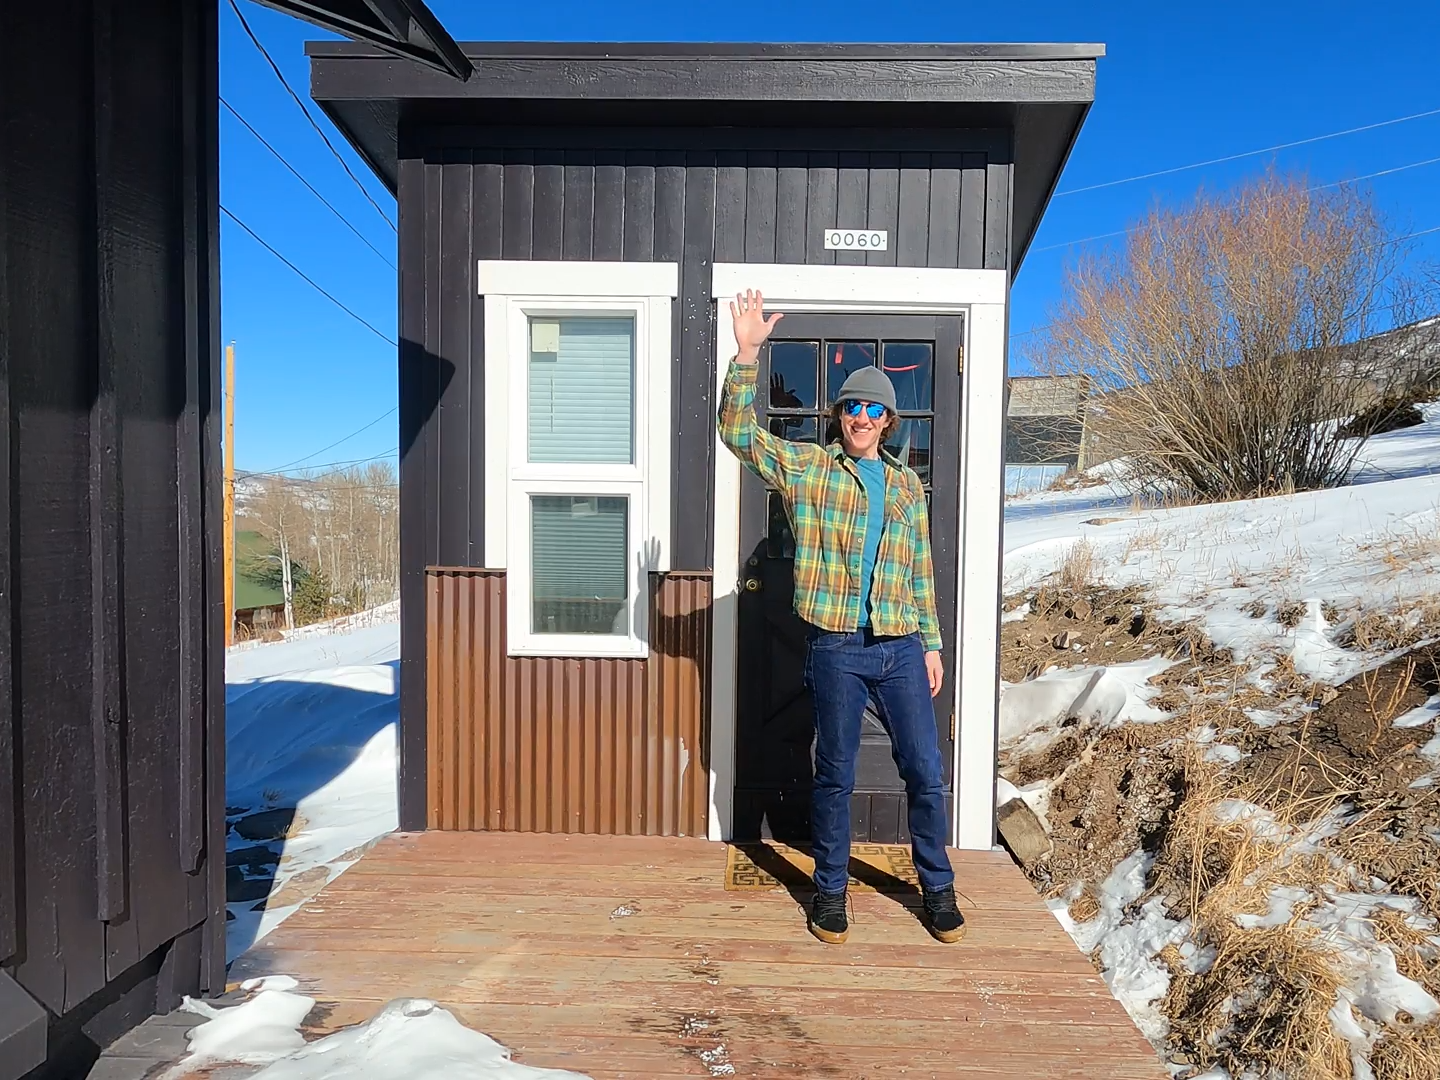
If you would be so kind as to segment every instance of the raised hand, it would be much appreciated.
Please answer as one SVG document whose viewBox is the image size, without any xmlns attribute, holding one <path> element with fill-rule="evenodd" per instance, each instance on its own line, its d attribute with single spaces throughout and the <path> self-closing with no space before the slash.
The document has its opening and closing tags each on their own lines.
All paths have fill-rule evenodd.
<svg viewBox="0 0 1440 1080">
<path fill-rule="evenodd" d="M 756 364 L 760 348 L 768 338 L 775 325 L 784 316 L 778 312 L 767 319 L 764 314 L 763 297 L 758 291 L 748 290 L 742 295 L 738 295 L 730 306 L 737 347 L 737 363 Z"/>
<path fill-rule="evenodd" d="M 788 408 L 800 408 L 803 404 L 800 398 L 784 385 L 783 376 L 779 373 L 772 373 L 770 403 L 771 407 Z"/>
</svg>

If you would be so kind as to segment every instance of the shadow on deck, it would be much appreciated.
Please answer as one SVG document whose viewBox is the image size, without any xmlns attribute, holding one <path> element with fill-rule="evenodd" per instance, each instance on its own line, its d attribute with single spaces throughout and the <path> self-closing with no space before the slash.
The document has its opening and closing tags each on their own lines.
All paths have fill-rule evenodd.
<svg viewBox="0 0 1440 1080">
<path fill-rule="evenodd" d="M 841 947 L 824 946 L 810 938 L 791 891 L 724 891 L 726 848 L 706 841 L 438 832 L 390 836 L 232 966 L 231 983 L 260 975 L 291 974 L 320 1003 L 311 1019 L 322 1033 L 365 1020 L 393 997 L 427 997 L 514 1050 L 518 1062 L 576 1070 L 601 1080 L 706 1076 L 863 1078 L 881 1076 L 1157 1080 L 1166 1075 L 1157 1057 L 1011 861 L 1003 853 L 952 852 L 970 933 L 962 944 L 934 943 L 915 917 L 918 896 L 854 890 L 851 939 Z"/>
</svg>

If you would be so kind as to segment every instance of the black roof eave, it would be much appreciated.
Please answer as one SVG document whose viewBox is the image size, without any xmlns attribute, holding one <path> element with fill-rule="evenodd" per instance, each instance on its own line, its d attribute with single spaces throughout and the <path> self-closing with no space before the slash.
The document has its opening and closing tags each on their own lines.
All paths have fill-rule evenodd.
<svg viewBox="0 0 1440 1080">
<path fill-rule="evenodd" d="M 309 42 L 305 48 L 312 61 L 312 95 L 373 171 L 395 191 L 401 134 L 434 124 L 504 125 L 506 115 L 530 115 L 539 124 L 583 125 L 580 115 L 610 109 L 600 124 L 632 126 L 637 115 L 707 115 L 698 126 L 726 123 L 713 117 L 734 106 L 737 126 L 813 126 L 817 114 L 847 115 L 852 108 L 883 113 L 885 126 L 1008 128 L 1014 165 L 1012 273 L 1018 271 L 1093 102 L 1096 58 L 1104 55 L 1103 45 L 1035 45 L 462 43 L 476 73 L 463 84 L 370 47 L 347 42 Z"/>
<path fill-rule="evenodd" d="M 604 58 L 645 59 L 699 58 L 752 59 L 1020 60 L 1103 59 L 1106 46 L 1096 43 L 812 43 L 652 42 L 459 42 L 459 49 L 472 61 L 495 58 L 566 59 Z M 311 57 L 382 58 L 384 51 L 355 41 L 307 41 L 304 52 Z"/>
</svg>

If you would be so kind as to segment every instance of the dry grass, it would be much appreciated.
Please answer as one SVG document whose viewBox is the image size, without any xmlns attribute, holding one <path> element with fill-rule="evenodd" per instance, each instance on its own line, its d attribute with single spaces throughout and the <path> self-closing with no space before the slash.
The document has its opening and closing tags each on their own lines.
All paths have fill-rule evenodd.
<svg viewBox="0 0 1440 1080">
<path fill-rule="evenodd" d="M 1432 529 L 1422 530 L 1416 527 L 1359 545 L 1361 552 L 1379 552 L 1381 561 L 1392 574 L 1432 567 L 1440 558 L 1440 536 Z"/>
<path fill-rule="evenodd" d="M 1121 560 L 1122 565 L 1128 564 L 1131 559 L 1137 555 L 1160 551 L 1166 544 L 1166 534 L 1157 526 L 1151 525 L 1136 531 L 1129 536 Z"/>
<path fill-rule="evenodd" d="M 1440 1075 L 1440 1023 L 1432 1022 L 1422 1026 L 1387 1032 L 1373 1047 L 1370 1054 L 1370 1062 L 1377 1080 L 1433 1080 Z"/>
<path fill-rule="evenodd" d="M 1271 658 L 1264 690 L 1251 684 L 1249 664 L 1239 665 L 1196 627 L 1165 626 L 1163 640 L 1142 634 L 1180 661 L 1154 680 L 1156 706 L 1174 714 L 1173 720 L 1098 731 L 1070 727 L 1046 751 L 1006 763 L 1006 775 L 1019 782 L 1058 777 L 1051 791 L 1052 853 L 1026 872 L 1047 895 L 1069 897 L 1069 915 L 1079 923 L 1095 919 L 1100 907 L 1094 885 L 1138 847 L 1155 855 L 1148 896 L 1161 898 L 1173 918 L 1190 920 L 1192 942 L 1215 960 L 1198 973 L 1174 946 L 1157 957 L 1172 973 L 1162 1008 L 1170 1022 L 1169 1056 L 1197 1071 L 1216 1066 L 1268 1080 L 1353 1080 L 1352 1047 L 1337 1032 L 1330 1015 L 1353 973 L 1333 930 L 1306 921 L 1326 898 L 1345 891 L 1373 891 L 1378 878 L 1394 895 L 1414 897 L 1425 918 L 1440 918 L 1440 849 L 1429 832 L 1440 825 L 1440 789 L 1412 789 L 1417 745 L 1393 720 L 1440 682 L 1436 658 L 1423 652 L 1338 688 L 1323 686 L 1299 674 L 1286 653 Z M 1428 921 L 1383 906 L 1371 917 L 1374 939 L 1393 953 L 1398 971 L 1440 998 L 1440 940 Z M 1404 1014 L 1380 1036 L 1369 1058 L 1376 1080 L 1440 1080 L 1440 1024 L 1414 1024 Z M 1440 618 L 1427 608 L 1403 617 L 1378 614 L 1352 620 L 1366 641 L 1426 640 L 1440 634 Z M 1039 607 L 1057 617 L 1099 619 L 1101 606 L 1055 581 L 1038 594 Z M 1249 755 L 1234 766 L 1207 761 L 1187 733 L 1210 726 Z M 1242 926 L 1236 916 L 1267 916 L 1277 887 L 1298 898 L 1285 923 Z M 1267 729 L 1256 726 L 1244 714 L 1251 706 L 1281 710 L 1296 697 L 1312 706 Z M 1321 854 L 1297 852 L 1294 842 L 1324 819 L 1339 824 Z M 1232 798 L 1261 807 L 1268 813 L 1260 822 L 1222 820 L 1215 807 Z M 1115 595 L 1105 610 L 1144 612 L 1142 598 Z M 1085 559 L 1069 565 L 1072 580 L 1083 580 Z M 1332 606 L 1324 615 L 1333 625 L 1342 619 Z"/>
<path fill-rule="evenodd" d="M 1422 813 L 1440 794 L 1440 790 L 1432 788 L 1409 806 L 1400 806 L 1393 800 L 1385 800 L 1363 813 L 1330 843 L 1336 852 L 1362 874 L 1386 881 L 1397 894 L 1415 896 L 1431 917 L 1440 918 L 1440 847 L 1427 833 Z M 1440 997 L 1440 981 L 1435 981 L 1432 991 Z"/>
<path fill-rule="evenodd" d="M 1196 974 L 1173 947 L 1158 958 L 1171 970 L 1171 984 L 1161 1007 L 1171 1022 L 1170 1050 L 1173 1058 L 1203 1069 L 1222 1065 L 1233 1074 L 1329 1080 L 1352 1080 L 1351 1047 L 1336 1031 L 1329 1015 L 1347 978 L 1347 967 L 1331 934 L 1304 921 L 1324 895 L 1368 886 L 1369 877 L 1383 871 L 1398 893 L 1416 895 L 1428 906 L 1440 900 L 1440 869 L 1425 861 L 1423 843 L 1439 856 L 1440 849 L 1421 832 L 1403 846 L 1386 839 L 1365 818 L 1345 828 L 1336 842 L 1337 853 L 1356 865 L 1354 870 L 1324 854 L 1298 853 L 1294 843 L 1313 823 L 1343 808 L 1341 792 L 1311 798 L 1288 787 L 1284 772 L 1264 786 L 1236 782 L 1233 772 L 1203 759 L 1202 748 L 1186 743 L 1178 760 L 1154 752 L 1167 743 L 1140 726 L 1107 734 L 1109 740 L 1133 742 L 1127 774 L 1130 791 L 1142 789 L 1141 769 L 1173 770 L 1165 782 L 1179 795 L 1148 836 L 1139 828 L 1128 839 L 1156 852 L 1150 895 L 1163 896 L 1174 918 L 1190 918 L 1194 943 L 1214 951 L 1213 964 Z M 1377 1080 L 1436 1080 L 1436 1025 L 1413 1027 L 1387 1028 L 1372 1058 Z M 1437 993 L 1436 943 L 1400 912 L 1382 908 L 1374 919 L 1375 937 L 1394 951 L 1399 971 Z M 1285 923 L 1246 927 L 1237 922 L 1237 915 L 1267 915 L 1273 892 L 1282 885 L 1311 898 L 1297 903 Z M 1198 701 L 1185 722 L 1222 726 L 1235 721 L 1238 705 L 1214 698 Z M 1215 808 L 1229 798 L 1272 808 L 1264 822 L 1221 819 Z M 1086 883 L 1069 906 L 1072 917 L 1085 922 L 1099 912 L 1093 887 Z M 1303 738 L 1296 742 L 1295 759 L 1308 753 Z M 1076 784 L 1094 784 L 1089 774 L 1076 776 Z M 1133 811 L 1124 801 L 1117 809 L 1123 815 Z"/>
<path fill-rule="evenodd" d="M 1162 1007 L 1167 1014 L 1180 1018 L 1177 1034 L 1189 1057 L 1205 1068 L 1220 1064 L 1236 1077 L 1251 1071 L 1265 1077 L 1304 1077 L 1308 1080 L 1352 1080 L 1350 1047 L 1336 1032 L 1328 1017 L 1343 981 L 1332 959 L 1317 943 L 1318 933 L 1294 923 L 1255 930 L 1235 929 L 1221 942 L 1214 965 L 1204 975 L 1174 977 Z"/>
<path fill-rule="evenodd" d="M 1100 909 L 1100 904 L 1094 886 L 1087 882 L 1077 897 L 1068 904 L 1068 912 L 1071 918 L 1077 923 L 1086 923 L 1098 916 Z"/>
<path fill-rule="evenodd" d="M 1237 1076 L 1250 1069 L 1262 1075 L 1304 1076 L 1320 1080 L 1350 1080 L 1350 1049 L 1327 1018 L 1344 980 L 1334 952 L 1326 946 L 1319 931 L 1302 923 L 1306 905 L 1298 906 L 1287 923 L 1247 928 L 1236 923 L 1237 914 L 1266 915 L 1272 890 L 1281 885 L 1304 888 L 1313 896 L 1336 881 L 1334 869 L 1322 857 L 1283 857 L 1297 822 L 1320 808 L 1292 804 L 1290 815 L 1277 815 L 1272 827 L 1259 829 L 1252 822 L 1220 819 L 1214 809 L 1223 798 L 1258 794 L 1236 790 L 1221 771 L 1193 756 L 1186 766 L 1186 797 L 1177 808 L 1157 863 L 1157 888 L 1172 892 L 1173 906 L 1193 920 L 1196 941 L 1215 950 L 1215 962 L 1201 975 L 1176 969 L 1163 1008 L 1172 1019 L 1172 1039 L 1189 1059 L 1205 1067 L 1221 1065 Z"/>
<path fill-rule="evenodd" d="M 1440 599 L 1427 599 L 1403 612 L 1357 608 L 1349 621 L 1340 628 L 1337 636 L 1339 644 L 1366 652 L 1385 652 L 1416 647 L 1424 642 L 1440 638 Z"/>
<path fill-rule="evenodd" d="M 1412 684 L 1417 666 L 1417 658 L 1413 655 L 1406 658 L 1404 669 L 1399 679 L 1392 684 L 1387 692 L 1380 689 L 1380 672 L 1376 668 L 1361 674 L 1361 682 L 1367 701 L 1367 706 L 1375 726 L 1375 731 L 1368 748 L 1373 755 L 1374 748 L 1398 714 Z"/>
<path fill-rule="evenodd" d="M 1432 996 L 1440 994 L 1440 969 L 1435 962 L 1440 951 L 1434 932 L 1417 929 L 1406 914 L 1393 908 L 1386 907 L 1378 910 L 1370 922 L 1377 939 L 1389 947 L 1396 958 L 1396 966 L 1399 973 L 1424 987 Z"/>
<path fill-rule="evenodd" d="M 1278 606 L 1276 612 L 1276 619 L 1282 626 L 1292 629 L 1299 626 L 1307 611 L 1305 603 L 1297 601 L 1285 601 Z"/>
<path fill-rule="evenodd" d="M 1292 654 L 1282 652 L 1272 655 L 1272 665 L 1266 677 L 1275 696 L 1284 699 L 1298 696 L 1309 699 L 1317 696 L 1316 683 L 1296 670 Z"/>
<path fill-rule="evenodd" d="M 1056 574 L 1056 582 L 1061 589 L 1073 593 L 1080 593 L 1094 586 L 1097 578 L 1098 562 L 1094 548 L 1088 541 L 1080 540 L 1073 544 L 1068 551 Z"/>
</svg>

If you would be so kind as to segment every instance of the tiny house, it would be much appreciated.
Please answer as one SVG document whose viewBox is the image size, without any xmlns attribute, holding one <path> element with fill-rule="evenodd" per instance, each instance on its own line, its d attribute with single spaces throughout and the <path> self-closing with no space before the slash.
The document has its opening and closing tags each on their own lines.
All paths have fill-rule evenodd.
<svg viewBox="0 0 1440 1080">
<path fill-rule="evenodd" d="M 806 839 L 812 724 L 802 679 L 803 629 L 792 612 L 792 550 L 784 507 L 717 442 L 717 394 L 733 347 L 727 299 L 750 287 L 785 315 L 763 359 L 760 421 L 788 439 L 823 440 L 825 407 L 857 365 L 880 365 L 897 385 L 904 422 L 892 448 L 919 472 L 929 496 L 948 684 L 936 702 L 937 733 L 952 768 L 954 844 L 992 847 L 1009 291 L 1093 99 L 1098 45 L 744 45 L 462 44 L 474 72 L 463 82 L 363 45 L 311 43 L 312 94 L 398 199 L 402 562 L 401 825 L 406 828 Z M 852 813 L 857 841 L 907 841 L 905 797 L 877 718 L 867 717 Z"/>
</svg>

